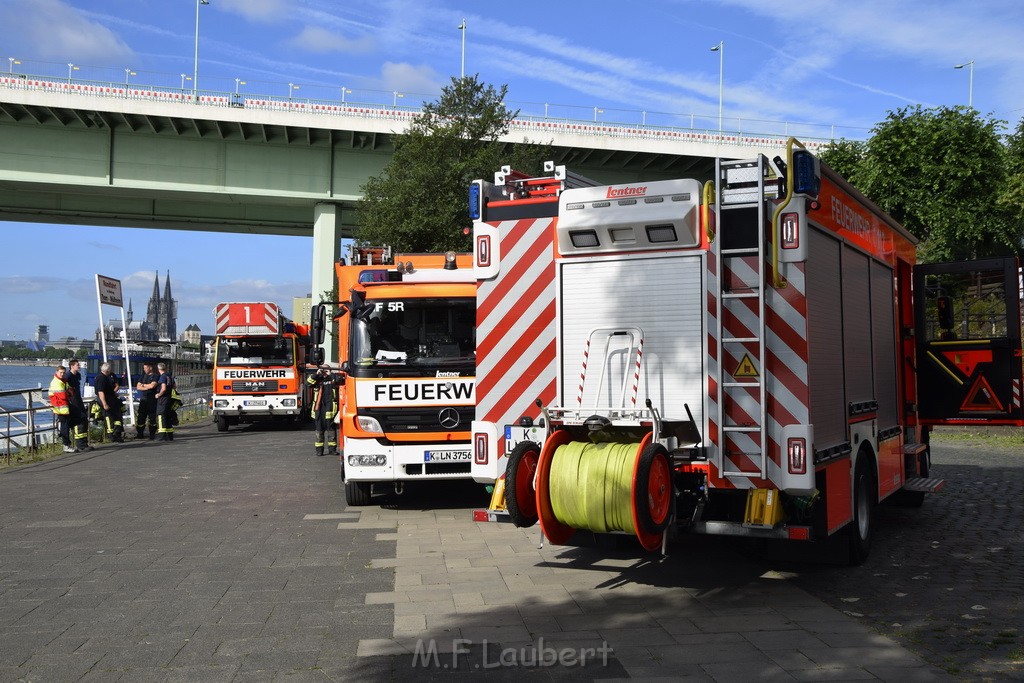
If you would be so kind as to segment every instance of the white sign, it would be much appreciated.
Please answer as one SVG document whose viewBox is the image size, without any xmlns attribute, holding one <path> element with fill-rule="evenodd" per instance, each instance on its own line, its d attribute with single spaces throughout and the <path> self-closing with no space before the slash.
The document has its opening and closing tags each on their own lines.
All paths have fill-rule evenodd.
<svg viewBox="0 0 1024 683">
<path fill-rule="evenodd" d="M 97 286 L 99 295 L 100 303 L 119 307 L 123 307 L 121 288 L 121 284 L 119 280 L 96 274 Z"/>
<path fill-rule="evenodd" d="M 358 407 L 395 407 L 475 405 L 475 378 L 447 379 L 425 378 L 426 379 L 381 380 L 356 379 L 356 399 Z"/>
</svg>

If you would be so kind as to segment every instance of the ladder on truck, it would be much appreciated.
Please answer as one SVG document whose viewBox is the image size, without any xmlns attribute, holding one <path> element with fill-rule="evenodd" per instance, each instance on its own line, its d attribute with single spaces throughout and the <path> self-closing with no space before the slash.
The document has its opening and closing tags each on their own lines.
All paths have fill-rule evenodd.
<svg viewBox="0 0 1024 683">
<path fill-rule="evenodd" d="M 714 310 L 718 344 L 717 385 L 717 423 L 719 430 L 719 448 L 715 450 L 714 461 L 722 477 L 767 478 L 767 437 L 766 390 L 764 372 L 766 356 L 765 348 L 766 236 L 769 223 L 766 204 L 767 157 L 759 155 L 756 160 L 732 161 L 718 159 L 716 163 L 718 235 L 711 245 L 713 257 L 717 259 L 717 279 Z"/>
</svg>

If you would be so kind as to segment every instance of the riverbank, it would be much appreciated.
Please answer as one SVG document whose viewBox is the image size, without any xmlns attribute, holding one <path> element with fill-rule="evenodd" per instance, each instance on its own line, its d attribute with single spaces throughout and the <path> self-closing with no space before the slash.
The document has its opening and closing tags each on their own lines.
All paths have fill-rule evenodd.
<svg viewBox="0 0 1024 683">
<path fill-rule="evenodd" d="M 60 359 L 16 359 L 0 358 L 0 366 L 12 366 L 35 367 L 40 367 L 55 366 L 62 363 Z"/>
</svg>

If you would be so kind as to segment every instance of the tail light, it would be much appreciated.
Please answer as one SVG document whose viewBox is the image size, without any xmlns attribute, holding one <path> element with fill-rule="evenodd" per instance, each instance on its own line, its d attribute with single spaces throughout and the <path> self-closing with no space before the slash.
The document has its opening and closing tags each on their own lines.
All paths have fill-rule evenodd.
<svg viewBox="0 0 1024 683">
<path fill-rule="evenodd" d="M 806 444 L 806 440 L 802 438 L 791 438 L 787 440 L 788 465 L 790 474 L 805 474 L 807 470 L 806 453 L 807 449 Z"/>
<path fill-rule="evenodd" d="M 799 213 L 783 213 L 781 220 L 781 247 L 784 249 L 796 249 L 800 246 L 799 223 Z"/>
<path fill-rule="evenodd" d="M 479 433 L 474 435 L 474 454 L 475 464 L 480 465 L 485 465 L 489 462 L 488 447 L 488 435 L 485 433 Z"/>
</svg>

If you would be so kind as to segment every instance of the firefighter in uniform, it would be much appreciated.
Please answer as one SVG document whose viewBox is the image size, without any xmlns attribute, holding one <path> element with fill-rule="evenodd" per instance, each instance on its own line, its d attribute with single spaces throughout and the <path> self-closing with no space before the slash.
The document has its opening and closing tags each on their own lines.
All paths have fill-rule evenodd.
<svg viewBox="0 0 1024 683">
<path fill-rule="evenodd" d="M 65 376 L 68 389 L 68 401 L 70 412 L 70 418 L 74 447 L 80 452 L 95 450 L 88 443 L 89 421 L 89 415 L 84 403 L 81 387 L 82 377 L 80 373 L 80 361 L 72 358 L 69 362 L 69 369 Z"/>
<path fill-rule="evenodd" d="M 332 375 L 328 366 L 321 366 L 316 373 L 310 374 L 307 378 L 307 384 L 313 387 L 311 414 L 314 420 L 315 436 L 315 452 L 317 456 L 325 455 L 324 449 L 326 436 L 327 454 L 338 455 L 337 442 L 337 426 L 335 422 L 335 417 L 338 412 L 338 396 L 336 380 Z"/>
<path fill-rule="evenodd" d="M 156 365 L 159 375 L 157 382 L 156 398 L 157 432 L 156 441 L 173 441 L 174 433 L 173 427 L 176 421 L 176 416 L 172 404 L 172 396 L 175 386 L 174 381 L 165 363 L 161 362 Z"/>
<path fill-rule="evenodd" d="M 148 426 L 148 440 L 154 440 L 157 430 L 157 405 L 156 394 L 159 376 L 153 372 L 153 363 L 148 361 L 143 363 L 143 374 L 135 386 L 140 392 L 140 399 L 138 411 L 136 418 L 136 439 L 143 438 Z"/>
<path fill-rule="evenodd" d="M 71 444 L 69 433 L 69 427 L 70 411 L 68 403 L 67 386 L 65 379 L 66 369 L 62 366 L 57 366 L 48 390 L 48 397 L 53 415 L 58 419 L 58 432 L 63 445 L 63 452 L 68 453 L 77 452 Z"/>
<path fill-rule="evenodd" d="M 94 384 L 98 403 L 101 407 L 107 435 L 115 442 L 124 442 L 124 431 L 122 421 L 122 413 L 123 403 L 118 394 L 119 385 L 112 373 L 110 364 L 105 362 L 100 366 L 100 374 L 95 377 Z"/>
</svg>

